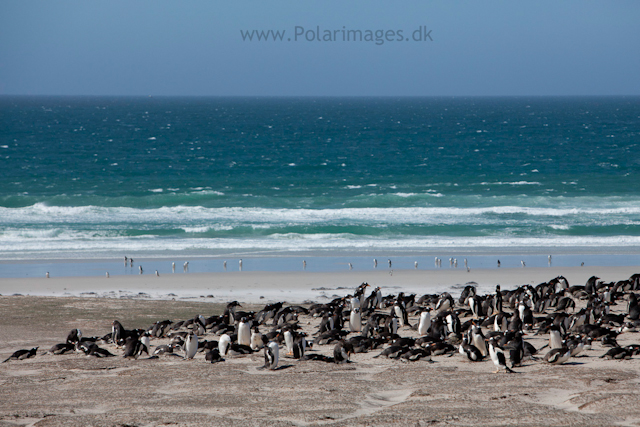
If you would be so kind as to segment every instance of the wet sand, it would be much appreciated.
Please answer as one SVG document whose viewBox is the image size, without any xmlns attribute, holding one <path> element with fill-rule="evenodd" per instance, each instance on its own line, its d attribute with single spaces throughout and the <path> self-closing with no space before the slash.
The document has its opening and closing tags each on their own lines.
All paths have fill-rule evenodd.
<svg viewBox="0 0 640 427">
<path fill-rule="evenodd" d="M 625 361 L 610 361 L 598 358 L 608 350 L 594 342 L 593 349 L 561 366 L 548 366 L 541 361 L 529 361 L 514 374 L 495 373 L 492 361 L 473 363 L 457 353 L 452 356 L 434 356 L 431 363 L 423 360 L 410 363 L 374 357 L 380 350 L 352 356 L 353 363 L 339 365 L 283 358 L 278 371 L 257 370 L 263 363 L 262 353 L 229 358 L 224 362 L 209 365 L 201 352 L 191 361 L 166 356 L 156 360 L 127 360 L 113 345 L 103 345 L 119 356 L 97 360 L 77 353 L 57 356 L 42 353 L 52 345 L 64 341 L 70 329 L 81 328 L 85 336 L 107 334 L 113 319 L 119 319 L 126 328 L 147 327 L 159 319 L 185 320 L 201 313 L 206 316 L 222 312 L 223 305 L 215 301 L 225 298 L 224 290 L 238 288 L 232 295 L 246 294 L 244 309 L 260 309 L 269 297 L 300 294 L 302 298 L 324 302 L 311 288 L 326 287 L 325 295 L 348 293 L 362 281 L 387 286 L 385 295 L 416 286 L 430 294 L 436 287 L 476 281 L 480 286 L 509 288 L 526 283 L 536 284 L 564 273 L 571 284 L 582 284 L 593 273 L 610 282 L 628 278 L 635 271 L 619 268 L 575 269 L 523 269 L 499 271 L 443 271 L 436 277 L 413 271 L 399 271 L 372 276 L 348 272 L 331 274 L 230 273 L 226 275 L 126 276 L 116 280 L 101 278 L 2 279 L 0 288 L 0 358 L 5 359 L 15 350 L 40 345 L 37 358 L 0 364 L 0 425 L 75 426 L 157 426 L 161 425 L 310 426 L 553 425 L 599 426 L 640 425 L 640 357 Z M 54 297 L 33 295 L 93 292 L 106 292 L 131 291 L 113 299 L 93 295 Z M 319 320 L 302 315 L 299 321 L 310 334 L 314 333 Z M 621 345 L 639 343 L 638 333 L 624 333 L 617 338 Z M 133 291 L 177 295 L 158 300 L 146 296 L 130 297 Z M 524 337 L 538 349 L 548 342 L 548 335 Z M 313 353 L 332 354 L 333 344 L 313 347 Z M 399 332 L 403 336 L 416 336 L 416 332 L 406 327 Z M 205 298 L 187 298 L 192 289 L 202 293 Z M 614 313 L 626 309 L 623 301 L 614 307 Z M 215 298 L 206 298 L 205 290 L 213 292 Z M 167 340 L 153 340 L 152 347 Z M 202 339 L 218 339 L 209 333 Z M 17 292 L 26 296 L 6 296 Z"/>
</svg>

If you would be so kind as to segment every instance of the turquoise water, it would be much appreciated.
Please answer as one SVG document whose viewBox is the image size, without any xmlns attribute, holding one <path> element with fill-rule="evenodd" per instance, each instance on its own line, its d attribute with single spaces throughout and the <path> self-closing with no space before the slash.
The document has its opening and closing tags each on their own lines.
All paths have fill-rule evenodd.
<svg viewBox="0 0 640 427">
<path fill-rule="evenodd" d="M 3 260 L 72 259 L 120 259 L 125 255 L 152 258 L 172 257 L 281 256 L 346 254 L 388 256 L 395 254 L 486 253 L 640 253 L 640 97 L 566 98 L 146 98 L 0 97 L 0 256 Z"/>
</svg>

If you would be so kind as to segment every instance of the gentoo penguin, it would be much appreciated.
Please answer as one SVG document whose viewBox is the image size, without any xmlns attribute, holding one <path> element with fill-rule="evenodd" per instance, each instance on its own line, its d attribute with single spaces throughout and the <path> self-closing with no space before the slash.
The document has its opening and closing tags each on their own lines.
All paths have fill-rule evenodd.
<svg viewBox="0 0 640 427">
<path fill-rule="evenodd" d="M 506 359 L 503 351 L 498 347 L 496 343 L 495 338 L 491 338 L 489 341 L 489 353 L 492 360 L 497 369 L 494 373 L 499 373 L 502 368 L 508 373 L 514 373 L 506 364 Z"/>
<path fill-rule="evenodd" d="M 242 259 L 240 259 L 239 262 L 239 271 L 242 271 L 243 263 Z"/>
<path fill-rule="evenodd" d="M 143 274 L 143 269 L 141 265 L 139 267 L 139 274 Z"/>
<path fill-rule="evenodd" d="M 458 317 L 454 312 L 450 312 L 445 318 L 448 333 L 457 335 L 460 334 L 461 326 L 461 325 L 460 321 Z"/>
<path fill-rule="evenodd" d="M 549 347 L 552 349 L 556 349 L 561 348 L 563 347 L 563 343 L 560 331 L 558 327 L 554 325 L 554 326 L 550 327 L 549 331 L 550 335 L 549 342 Z"/>
<path fill-rule="evenodd" d="M 485 338 L 482 332 L 481 328 L 474 324 L 471 330 L 471 340 L 470 344 L 474 345 L 481 353 L 484 358 L 488 355 L 488 351 Z"/>
<path fill-rule="evenodd" d="M 278 364 L 279 360 L 279 347 L 277 342 L 272 341 L 268 341 L 268 338 L 263 334 L 264 349 L 264 353 L 265 361 L 264 368 L 269 368 L 267 369 L 273 370 L 277 369 Z"/>
<path fill-rule="evenodd" d="M 255 327 L 253 332 L 251 334 L 251 341 L 250 346 L 252 350 L 256 351 L 263 347 L 262 336 L 258 328 L 259 327 Z"/>
<path fill-rule="evenodd" d="M 227 263 L 226 259 L 223 263 L 223 267 L 226 272 L 227 269 Z"/>
<path fill-rule="evenodd" d="M 454 302 L 453 299 L 449 293 L 445 293 L 443 294 L 442 294 L 436 305 L 435 309 L 437 313 L 448 311 L 450 309 L 454 306 Z"/>
<path fill-rule="evenodd" d="M 388 261 L 388 265 L 390 269 L 392 266 L 392 262 L 389 258 Z"/>
<path fill-rule="evenodd" d="M 138 339 L 132 336 L 130 336 L 125 340 L 123 358 L 133 358 L 137 359 L 144 351 L 148 355 L 149 355 L 147 347 Z"/>
<path fill-rule="evenodd" d="M 306 260 L 303 260 L 303 270 L 306 270 Z"/>
<path fill-rule="evenodd" d="M 476 295 L 473 296 L 468 298 L 468 303 L 474 318 L 477 319 L 482 316 L 482 301 L 480 297 Z"/>
<path fill-rule="evenodd" d="M 484 357 L 480 350 L 473 345 L 469 344 L 466 335 L 460 345 L 460 353 L 466 355 L 469 360 L 474 362 L 481 361 Z"/>
<path fill-rule="evenodd" d="M 175 262 L 172 262 L 172 273 L 175 273 Z"/>
<path fill-rule="evenodd" d="M 293 353 L 293 346 L 294 338 L 293 334 L 291 330 L 287 329 L 288 330 L 285 330 L 283 335 L 284 335 L 285 344 L 287 351 L 286 355 L 292 355 Z"/>
<path fill-rule="evenodd" d="M 82 337 L 82 333 L 81 330 L 76 328 L 71 330 L 66 339 L 66 342 L 70 344 L 75 344 L 80 341 Z"/>
<path fill-rule="evenodd" d="M 416 260 L 414 263 L 414 268 L 417 269 L 418 267 L 418 263 Z"/>
<path fill-rule="evenodd" d="M 75 344 L 67 343 L 60 343 L 51 347 L 48 353 L 56 355 L 61 355 L 71 351 L 75 351 Z"/>
<path fill-rule="evenodd" d="M 422 311 L 420 315 L 420 319 L 418 327 L 418 332 L 420 336 L 426 336 L 431 325 L 431 321 L 430 310 L 429 308 L 424 311 Z"/>
<path fill-rule="evenodd" d="M 351 310 L 350 315 L 350 319 L 349 324 L 351 333 L 352 332 L 360 332 L 362 327 L 362 323 L 360 310 L 359 308 L 355 308 Z"/>
<path fill-rule="evenodd" d="M 377 268 L 377 259 L 374 258 L 373 260 L 374 268 Z"/>
<path fill-rule="evenodd" d="M 147 331 L 143 333 L 143 334 L 140 338 L 140 342 L 145 346 L 147 350 L 147 355 L 150 348 L 150 332 Z"/>
<path fill-rule="evenodd" d="M 334 362 L 338 364 L 345 363 L 349 363 L 349 357 L 353 352 L 353 346 L 348 342 L 343 341 L 345 340 L 341 340 L 334 346 Z"/>
<path fill-rule="evenodd" d="M 183 264 L 183 272 L 186 273 L 188 272 L 189 267 L 189 263 L 188 261 Z"/>
<path fill-rule="evenodd" d="M 198 337 L 191 331 L 187 337 L 184 348 L 185 350 L 185 354 L 184 359 L 193 359 L 198 350 Z"/>
<path fill-rule="evenodd" d="M 571 350 L 566 347 L 562 347 L 558 348 L 554 348 L 549 351 L 544 357 L 544 361 L 550 364 L 562 364 L 566 362 L 570 358 L 571 354 Z"/>
<path fill-rule="evenodd" d="M 218 346 L 219 352 L 222 357 L 226 356 L 228 348 L 229 347 L 231 343 L 231 339 L 229 335 L 227 334 L 223 334 L 220 338 L 218 344 Z"/>
<path fill-rule="evenodd" d="M 250 346 L 251 344 L 251 323 L 244 316 L 240 321 L 238 327 L 238 336 L 237 340 L 238 344 Z"/>
<path fill-rule="evenodd" d="M 498 313 L 502 313 L 503 306 L 503 302 L 501 290 L 500 285 L 496 285 L 496 292 L 494 300 L 494 310 Z"/>
<path fill-rule="evenodd" d="M 13 353 L 10 357 L 3 361 L 4 364 L 10 360 L 22 360 L 36 356 L 37 351 L 39 347 L 34 347 L 29 350 L 25 349 L 18 350 Z"/>
<path fill-rule="evenodd" d="M 218 349 L 214 348 L 207 352 L 205 356 L 205 360 L 211 363 L 215 363 L 217 362 L 224 361 L 224 360 L 221 356 Z"/>
<path fill-rule="evenodd" d="M 50 273 L 48 272 L 46 272 L 46 278 L 50 278 Z"/>
<path fill-rule="evenodd" d="M 119 341 L 124 338 L 125 330 L 118 320 L 114 320 L 112 323 L 112 333 L 111 337 L 112 341 L 115 345 L 118 345 Z"/>
<path fill-rule="evenodd" d="M 109 278 L 109 273 L 107 270 L 106 274 L 106 278 Z"/>
<path fill-rule="evenodd" d="M 400 323 L 400 327 L 407 325 L 407 326 L 411 326 L 408 321 L 408 315 L 406 310 L 403 304 L 398 301 L 396 301 L 393 306 L 392 311 L 392 315 L 394 315 L 398 317 Z"/>
<path fill-rule="evenodd" d="M 159 277 L 159 273 L 158 270 L 155 270 L 155 273 L 156 277 Z"/>
</svg>

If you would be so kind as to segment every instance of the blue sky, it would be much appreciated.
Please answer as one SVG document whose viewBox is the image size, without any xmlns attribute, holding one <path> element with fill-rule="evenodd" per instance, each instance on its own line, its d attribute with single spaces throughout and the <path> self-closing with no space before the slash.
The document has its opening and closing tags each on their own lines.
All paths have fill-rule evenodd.
<svg viewBox="0 0 640 427">
<path fill-rule="evenodd" d="M 485 96 L 560 95 L 640 95 L 640 1 L 461 1 L 295 0 L 175 1 L 153 0 L 129 1 L 4 0 L 0 2 L 0 94 L 61 95 L 350 96 Z M 393 31 L 393 40 L 382 44 L 366 41 L 342 41 L 340 30 Z M 243 41 L 240 30 L 285 31 L 283 41 Z M 330 31 L 339 40 L 317 42 L 295 37 L 295 29 Z M 432 41 L 405 40 L 423 25 L 430 32 Z M 397 30 L 402 30 L 403 39 L 398 41 Z"/>
</svg>

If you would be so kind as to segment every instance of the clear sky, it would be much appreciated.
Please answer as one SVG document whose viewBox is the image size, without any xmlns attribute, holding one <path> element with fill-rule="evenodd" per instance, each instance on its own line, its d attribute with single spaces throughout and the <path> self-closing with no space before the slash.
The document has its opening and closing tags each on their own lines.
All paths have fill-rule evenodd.
<svg viewBox="0 0 640 427">
<path fill-rule="evenodd" d="M 488 96 L 523 95 L 640 95 L 640 1 L 536 0 L 525 1 L 333 0 L 208 0 L 204 1 L 126 0 L 94 1 L 0 0 L 0 94 L 63 95 L 350 96 Z M 254 41 L 243 40 L 242 31 L 285 31 L 282 40 Z M 317 41 L 317 35 L 331 40 Z"/>
</svg>

